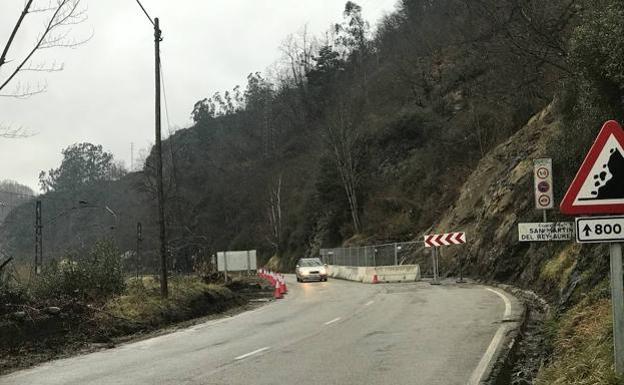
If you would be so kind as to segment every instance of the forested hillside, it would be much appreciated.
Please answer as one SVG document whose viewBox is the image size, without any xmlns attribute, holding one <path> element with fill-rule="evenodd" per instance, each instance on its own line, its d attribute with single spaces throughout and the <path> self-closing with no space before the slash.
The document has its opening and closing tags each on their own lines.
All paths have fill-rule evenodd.
<svg viewBox="0 0 624 385">
<path fill-rule="evenodd" d="M 10 211 L 29 200 L 35 193 L 28 187 L 11 180 L 0 180 L 0 222 L 3 221 Z"/>
<path fill-rule="evenodd" d="M 189 258 L 227 248 L 259 248 L 265 258 L 275 255 L 293 258 L 343 243 L 407 240 L 420 236 L 458 196 L 460 187 L 482 156 L 525 124 L 528 118 L 552 101 L 555 94 L 568 99 L 584 99 L 593 70 L 580 71 L 574 66 L 595 65 L 588 50 L 597 48 L 583 37 L 584 16 L 593 17 L 594 2 L 558 1 L 546 5 L 539 2 L 446 0 L 433 2 L 404 0 L 373 29 L 363 19 L 358 4 L 347 2 L 343 18 L 321 38 L 297 32 L 282 43 L 283 57 L 269 75 L 249 74 L 247 85 L 223 92 L 205 91 L 211 96 L 196 103 L 192 110 L 193 126 L 176 132 L 164 143 L 167 186 L 167 220 L 173 258 L 189 267 Z M 137 221 L 143 222 L 146 251 L 155 250 L 151 156 L 143 172 L 108 178 L 81 179 L 69 191 L 52 188 L 42 178 L 44 223 L 53 219 L 43 236 L 52 257 L 104 236 L 113 236 L 125 250 L 135 249 L 134 228 Z M 31 253 L 34 203 L 16 211 L 2 232 L 6 249 L 25 257 Z M 117 214 L 116 231 L 103 230 L 111 220 L 100 208 L 108 206 Z M 81 200 L 97 208 L 79 211 Z M 570 100 L 570 120 L 579 111 Z M 571 52 L 570 41 L 578 41 L 578 52 Z M 574 160 L 581 151 L 575 152 L 567 157 Z"/>
</svg>

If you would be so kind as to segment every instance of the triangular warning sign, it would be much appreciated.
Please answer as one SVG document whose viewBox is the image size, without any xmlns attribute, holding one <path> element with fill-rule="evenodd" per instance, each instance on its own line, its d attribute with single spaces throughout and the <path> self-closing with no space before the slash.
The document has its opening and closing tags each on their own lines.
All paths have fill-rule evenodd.
<svg viewBox="0 0 624 385">
<path fill-rule="evenodd" d="M 616 121 L 607 121 L 600 132 L 563 199 L 560 206 L 561 212 L 568 215 L 589 214 L 624 214 L 624 132 Z"/>
</svg>

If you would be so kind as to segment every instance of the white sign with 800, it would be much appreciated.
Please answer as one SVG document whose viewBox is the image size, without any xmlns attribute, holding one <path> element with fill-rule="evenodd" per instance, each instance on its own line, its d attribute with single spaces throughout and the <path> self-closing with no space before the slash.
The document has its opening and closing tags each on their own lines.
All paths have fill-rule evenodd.
<svg viewBox="0 0 624 385">
<path fill-rule="evenodd" d="M 620 242 L 624 241 L 624 216 L 612 216 L 608 217 L 584 217 L 576 218 L 576 232 L 577 242 L 582 243 L 603 243 Z"/>
</svg>

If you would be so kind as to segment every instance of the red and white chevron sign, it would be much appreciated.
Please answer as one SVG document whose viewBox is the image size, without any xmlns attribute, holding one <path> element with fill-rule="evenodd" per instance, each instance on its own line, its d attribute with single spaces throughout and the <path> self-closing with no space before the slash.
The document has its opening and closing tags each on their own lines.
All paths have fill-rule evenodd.
<svg viewBox="0 0 624 385">
<path fill-rule="evenodd" d="M 429 248 L 434 247 L 447 246 L 451 245 L 464 244 L 466 243 L 466 236 L 465 232 L 455 232 L 453 233 L 438 234 L 426 235 L 424 238 L 425 247 Z"/>
</svg>

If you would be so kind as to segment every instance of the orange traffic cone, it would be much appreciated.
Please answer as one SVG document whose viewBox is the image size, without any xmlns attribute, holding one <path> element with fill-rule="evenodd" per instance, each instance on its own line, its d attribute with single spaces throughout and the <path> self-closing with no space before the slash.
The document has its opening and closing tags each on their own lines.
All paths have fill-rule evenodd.
<svg viewBox="0 0 624 385">
<path fill-rule="evenodd" d="M 379 282 L 378 277 L 375 273 L 375 275 L 373 275 L 372 284 L 378 284 Z"/>
<path fill-rule="evenodd" d="M 277 299 L 282 299 L 283 297 L 283 295 L 281 291 L 279 282 L 280 281 L 276 282 L 274 293 L 274 298 Z"/>
</svg>

